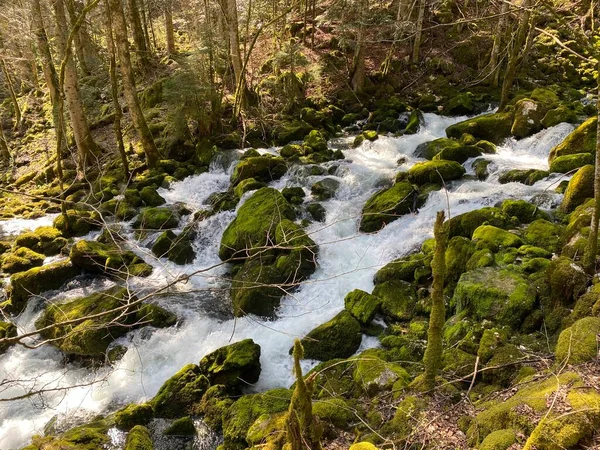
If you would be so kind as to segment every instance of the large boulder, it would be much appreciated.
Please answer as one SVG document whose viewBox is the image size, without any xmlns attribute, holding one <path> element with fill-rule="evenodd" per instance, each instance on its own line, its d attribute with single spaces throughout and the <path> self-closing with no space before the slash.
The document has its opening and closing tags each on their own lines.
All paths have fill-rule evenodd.
<svg viewBox="0 0 600 450">
<path fill-rule="evenodd" d="M 150 403 L 153 408 L 156 417 L 169 418 L 174 418 L 197 413 L 200 401 L 211 384 L 208 379 L 197 364 L 188 364 L 164 383 Z"/>
<path fill-rule="evenodd" d="M 11 338 L 17 336 L 17 328 L 12 322 L 8 322 L 0 321 L 0 340 Z M 0 354 L 4 353 L 11 345 L 7 343 L 0 343 Z"/>
<path fill-rule="evenodd" d="M 515 272 L 505 269 L 486 267 L 464 273 L 460 278 L 455 290 L 451 303 L 456 309 L 456 313 L 464 313 L 477 320 L 489 320 L 502 325 L 510 326 L 514 329 L 519 329 L 524 318 L 535 308 L 536 296 L 535 290 L 526 278 Z"/>
<path fill-rule="evenodd" d="M 570 155 L 580 153 L 589 153 L 595 155 L 596 145 L 597 123 L 597 117 L 592 117 L 584 122 L 565 138 L 565 140 L 553 148 L 550 152 L 549 159 L 549 163 L 552 164 L 553 160 L 560 156 Z"/>
<path fill-rule="evenodd" d="M 461 214 L 448 220 L 447 225 L 450 238 L 456 236 L 462 236 L 470 239 L 477 228 L 482 225 L 487 223 L 496 227 L 503 228 L 513 227 L 518 225 L 518 220 L 509 216 L 499 208 L 493 207 L 485 207 L 480 209 Z"/>
<path fill-rule="evenodd" d="M 480 116 L 452 125 L 446 129 L 447 137 L 459 139 L 463 134 L 468 133 L 479 139 L 483 139 L 491 142 L 495 144 L 499 144 L 505 139 L 510 136 L 514 117 L 514 112 L 488 114 Z"/>
<path fill-rule="evenodd" d="M 155 256 L 160 257 L 166 256 L 168 259 L 180 265 L 188 264 L 194 261 L 196 255 L 189 235 L 185 232 L 180 234 L 179 236 L 170 230 L 167 230 L 159 235 L 155 242 L 154 242 L 151 250 Z"/>
<path fill-rule="evenodd" d="M 56 228 L 48 226 L 37 227 L 33 232 L 26 232 L 19 235 L 15 241 L 15 247 L 25 247 L 47 256 L 52 256 L 58 254 L 67 243 L 61 232 Z"/>
<path fill-rule="evenodd" d="M 381 299 L 364 291 L 356 289 L 346 295 L 344 300 L 345 308 L 348 311 L 362 324 L 367 325 L 371 322 L 380 309 Z"/>
<path fill-rule="evenodd" d="M 230 345 L 220 348 L 204 357 L 199 364 L 199 368 L 206 376 L 212 385 L 224 385 L 233 389 L 240 389 L 246 386 L 257 382 L 261 372 L 260 357 L 261 351 L 260 346 L 251 339 L 246 339 Z"/>
<path fill-rule="evenodd" d="M 420 185 L 429 183 L 440 184 L 462 178 L 466 171 L 462 165 L 456 161 L 434 160 L 415 164 L 408 172 L 408 179 L 413 183 Z"/>
<path fill-rule="evenodd" d="M 504 173 L 500 175 L 499 180 L 500 184 L 506 184 L 512 182 L 518 182 L 530 186 L 534 185 L 537 182 L 549 176 L 549 172 L 544 170 L 536 169 L 514 169 Z"/>
<path fill-rule="evenodd" d="M 155 305 L 136 303 L 136 298 L 127 289 L 116 286 L 108 290 L 70 301 L 66 303 L 50 303 L 35 324 L 43 338 L 49 339 L 65 353 L 88 358 L 104 358 L 107 348 L 114 340 L 147 323 L 156 327 L 166 327 L 174 325 L 176 321 L 175 315 Z"/>
<path fill-rule="evenodd" d="M 320 201 L 329 199 L 335 196 L 336 192 L 340 185 L 339 181 L 333 178 L 325 178 L 319 181 L 312 185 L 311 190 L 312 195 L 318 200 Z"/>
<path fill-rule="evenodd" d="M 360 345 L 362 338 L 360 324 L 349 312 L 344 310 L 329 321 L 317 327 L 307 334 L 302 340 L 302 344 L 304 348 L 304 357 L 308 359 L 314 359 L 322 361 L 327 361 L 336 358 L 347 358 L 356 352 Z"/>
<path fill-rule="evenodd" d="M 390 188 L 379 191 L 368 200 L 363 208 L 361 216 L 360 230 L 364 232 L 373 232 L 378 231 L 383 228 L 386 224 L 395 220 L 401 216 L 412 212 L 416 205 L 416 198 L 417 192 L 411 183 L 405 181 L 399 182 Z"/>
<path fill-rule="evenodd" d="M 83 236 L 94 230 L 102 228 L 103 223 L 99 215 L 94 212 L 78 210 L 67 210 L 65 214 L 62 214 L 56 217 L 53 222 L 53 226 L 60 231 L 65 238 L 80 236 Z"/>
<path fill-rule="evenodd" d="M 161 207 L 146 207 L 148 208 L 143 208 L 134 225 L 137 228 L 155 230 L 169 229 L 177 227 L 179 221 L 179 217 L 177 213 L 169 208 Z"/>
<path fill-rule="evenodd" d="M 554 159 L 550 165 L 550 172 L 557 173 L 566 173 L 582 167 L 586 165 L 594 165 L 594 156 L 590 153 L 577 153 L 575 154 L 559 156 Z"/>
<path fill-rule="evenodd" d="M 122 249 L 114 245 L 99 243 L 101 242 L 81 240 L 71 247 L 70 258 L 74 265 L 86 271 L 94 273 L 102 273 L 121 278 L 126 278 L 129 276 L 148 276 L 152 270 L 151 266 L 147 265 L 131 251 Z"/>
<path fill-rule="evenodd" d="M 572 364 L 579 364 L 598 359 L 598 346 L 597 337 L 600 333 L 600 317 L 586 317 L 577 321 L 570 327 L 561 332 L 556 347 L 555 353 L 557 362 L 562 365 L 567 363 Z"/>
<path fill-rule="evenodd" d="M 235 168 L 232 177 L 232 181 L 235 186 L 245 179 L 253 178 L 257 181 L 268 183 L 274 180 L 281 178 L 287 171 L 287 166 L 284 159 L 280 157 L 274 157 L 270 155 L 265 155 L 257 157 L 252 157 L 241 160 Z"/>
<path fill-rule="evenodd" d="M 523 138 L 531 135 L 541 130 L 543 126 L 541 122 L 548 110 L 540 103 L 528 98 L 526 98 L 518 101 L 515 106 L 515 115 L 511 130 L 511 134 L 518 138 Z"/>
<path fill-rule="evenodd" d="M 586 199 L 594 196 L 594 175 L 595 169 L 593 165 L 586 165 L 577 171 L 569 182 L 562 201 L 560 208 L 563 212 L 568 213 L 572 212 L 576 207 L 584 203 Z"/>
<path fill-rule="evenodd" d="M 44 261 L 44 255 L 38 253 L 25 247 L 20 247 L 9 253 L 2 256 L 2 264 L 1 268 L 4 273 L 11 274 L 28 270 L 32 268 L 42 266 Z"/>
</svg>

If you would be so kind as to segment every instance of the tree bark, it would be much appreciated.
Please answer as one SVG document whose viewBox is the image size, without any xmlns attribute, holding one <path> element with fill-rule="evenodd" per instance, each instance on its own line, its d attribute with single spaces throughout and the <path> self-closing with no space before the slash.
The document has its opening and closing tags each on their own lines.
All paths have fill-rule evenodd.
<svg viewBox="0 0 600 450">
<path fill-rule="evenodd" d="M 351 87 L 356 92 L 362 91 L 364 87 L 366 74 L 365 67 L 365 27 L 366 11 L 368 8 L 368 4 L 367 0 L 363 0 L 360 2 L 359 21 L 360 21 L 357 36 L 357 41 L 354 58 L 353 59 L 353 70 L 351 80 Z"/>
<path fill-rule="evenodd" d="M 119 60 L 124 94 L 126 99 L 134 126 L 139 134 L 142 146 L 146 156 L 148 167 L 154 168 L 160 159 L 160 155 L 157 149 L 141 108 L 136 90 L 134 76 L 129 51 L 127 35 L 127 29 L 124 12 L 121 4 L 121 0 L 109 0 L 109 4 L 117 52 Z"/>
<path fill-rule="evenodd" d="M 235 80 L 235 85 L 239 86 L 242 74 L 242 60 L 240 50 L 237 7 L 237 0 L 226 0 L 226 18 L 228 29 L 230 52 L 230 57 L 234 72 Z"/>
<path fill-rule="evenodd" d="M 419 0 L 419 8 L 415 38 L 413 49 L 412 62 L 416 64 L 420 59 L 420 52 L 422 41 L 422 32 L 424 17 L 426 2 L 426 0 Z"/>
<path fill-rule="evenodd" d="M 434 227 L 435 249 L 433 260 L 431 264 L 432 269 L 433 281 L 431 300 L 432 303 L 428 329 L 428 340 L 423 360 L 425 372 L 424 373 L 424 386 L 427 390 L 431 390 L 435 385 L 435 379 L 438 374 L 440 369 L 443 349 L 442 332 L 445 321 L 444 288 L 446 268 L 445 263 L 445 253 L 448 236 L 444 226 L 444 221 L 445 215 L 443 211 L 438 211 Z"/>
<path fill-rule="evenodd" d="M 506 19 L 509 9 L 509 5 L 506 1 L 502 6 L 498 22 L 495 33 L 494 38 L 489 65 L 490 66 L 489 75 L 492 79 L 490 84 L 494 87 L 498 87 L 499 83 L 499 76 L 500 70 L 499 57 L 502 44 L 502 38 L 504 34 L 504 28 Z"/>
<path fill-rule="evenodd" d="M 128 9 L 129 15 L 135 47 L 141 65 L 144 70 L 149 66 L 149 56 L 140 17 L 137 0 L 128 0 Z M 116 22 L 114 24 L 116 27 Z"/>
<path fill-rule="evenodd" d="M 167 51 L 170 56 L 176 53 L 174 32 L 172 10 L 172 4 L 171 0 L 166 0 L 164 18 L 165 16 L 165 23 L 167 46 Z"/>
<path fill-rule="evenodd" d="M 0 124 L 0 164 L 5 165 L 6 165 L 10 164 L 11 156 L 10 152 L 6 138 L 4 134 L 3 128 Z"/>
<path fill-rule="evenodd" d="M 12 79 L 9 72 L 5 62 L 3 58 L 0 58 L 0 64 L 5 80 L 6 85 L 10 95 L 15 115 L 15 124 L 14 128 L 17 129 L 20 127 L 22 116 L 21 110 L 18 102 Z"/>
<path fill-rule="evenodd" d="M 67 23 L 63 0 L 52 0 L 57 28 L 57 43 L 61 60 L 66 60 L 64 76 L 65 74 L 63 88 L 66 100 L 66 104 L 70 119 L 74 137 L 78 151 L 78 169 L 83 172 L 99 149 L 92 137 L 87 119 L 85 113 L 79 88 L 77 70 L 73 58 L 68 55 L 68 32 L 70 28 Z"/>
</svg>

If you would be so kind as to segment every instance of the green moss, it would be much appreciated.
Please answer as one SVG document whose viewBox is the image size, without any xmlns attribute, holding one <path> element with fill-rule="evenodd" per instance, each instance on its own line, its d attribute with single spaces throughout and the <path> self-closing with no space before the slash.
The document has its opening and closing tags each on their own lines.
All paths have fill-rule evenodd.
<svg viewBox="0 0 600 450">
<path fill-rule="evenodd" d="M 382 431 L 386 431 L 399 439 L 405 439 L 413 432 L 415 425 L 419 423 L 421 419 L 421 415 L 427 405 L 427 402 L 424 398 L 415 396 L 406 396 L 398 405 L 391 423 L 384 427 Z"/>
<path fill-rule="evenodd" d="M 580 153 L 586 153 L 595 154 L 596 142 L 597 117 L 593 117 L 587 120 L 566 137 L 564 141 L 559 144 L 550 151 L 549 159 L 549 163 L 552 164 L 553 160 L 560 156 L 570 155 Z"/>
<path fill-rule="evenodd" d="M 572 260 L 566 257 L 560 257 L 552 260 L 547 270 L 547 281 L 550 288 L 550 293 L 555 302 L 566 306 L 570 306 L 576 298 L 584 292 L 588 282 L 588 278 L 582 268 L 574 263 Z"/>
<path fill-rule="evenodd" d="M 199 408 L 199 403 L 211 383 L 196 364 L 188 364 L 163 384 L 156 395 L 150 402 L 155 412 L 155 417 L 173 418 L 180 417 L 189 414 L 194 414 Z"/>
<path fill-rule="evenodd" d="M 369 442 L 359 442 L 351 445 L 349 450 L 379 450 L 376 446 Z"/>
<path fill-rule="evenodd" d="M 37 449 L 95 450 L 102 448 L 109 443 L 110 440 L 107 434 L 109 427 L 107 421 L 100 419 L 83 425 L 75 427 L 57 436 L 34 436 L 32 439 L 32 446 Z"/>
<path fill-rule="evenodd" d="M 518 182 L 530 186 L 534 185 L 537 182 L 549 176 L 550 173 L 547 171 L 535 169 L 514 169 L 500 175 L 499 180 L 500 183 L 503 184 L 514 182 Z"/>
<path fill-rule="evenodd" d="M 329 398 L 313 402 L 312 407 L 312 411 L 314 415 L 323 421 L 330 423 L 338 428 L 347 430 L 350 429 L 352 424 L 355 419 L 354 410 L 341 398 Z"/>
<path fill-rule="evenodd" d="M 494 255 L 492 251 L 486 248 L 475 251 L 471 257 L 467 262 L 466 269 L 470 271 L 480 268 L 494 266 L 496 260 Z"/>
<path fill-rule="evenodd" d="M 345 308 L 348 311 L 362 324 L 367 325 L 371 322 L 380 309 L 381 300 L 377 297 L 370 294 L 362 290 L 356 289 L 347 294 L 344 300 Z"/>
<path fill-rule="evenodd" d="M 226 260 L 239 253 L 247 257 L 248 250 L 254 247 L 262 247 L 268 245 L 273 239 L 277 225 L 284 219 L 294 219 L 294 210 L 279 191 L 271 188 L 262 188 L 249 198 L 238 211 L 237 217 L 232 221 L 225 231 L 222 238 L 219 252 L 219 256 L 222 260 Z"/>
<path fill-rule="evenodd" d="M 525 98 L 518 101 L 515 106 L 515 115 L 511 130 L 511 134 L 518 138 L 523 138 L 531 135 L 541 130 L 542 126 L 541 122 L 545 115 L 548 109 L 541 104 L 532 99 Z"/>
<path fill-rule="evenodd" d="M 380 230 L 387 224 L 412 211 L 415 204 L 415 198 L 416 192 L 412 184 L 405 182 L 399 182 L 392 187 L 378 192 L 369 199 L 363 208 L 361 216 L 360 230 L 364 232 L 374 232 Z"/>
<path fill-rule="evenodd" d="M 446 276 L 446 280 L 457 281 L 462 273 L 467 269 L 467 263 L 475 251 L 475 244 L 470 240 L 461 236 L 457 236 L 449 240 L 445 254 Z"/>
<path fill-rule="evenodd" d="M 429 183 L 440 184 L 454 180 L 460 179 L 466 172 L 462 165 L 455 161 L 435 160 L 437 161 L 429 161 L 415 164 L 409 171 L 409 180 L 417 185 L 421 185 Z"/>
<path fill-rule="evenodd" d="M 156 230 L 176 228 L 179 222 L 179 217 L 175 212 L 167 208 L 161 207 L 147 207 L 142 209 L 142 210 L 134 225 L 136 228 Z"/>
<path fill-rule="evenodd" d="M 578 154 L 567 155 L 556 157 L 552 162 L 550 166 L 550 172 L 562 173 L 566 173 L 582 167 L 586 165 L 594 164 L 594 158 L 592 154 L 588 153 L 576 153 Z"/>
<path fill-rule="evenodd" d="M 342 311 L 332 319 L 309 332 L 302 340 L 302 344 L 304 348 L 304 354 L 306 358 L 324 361 L 330 360 L 336 358 L 346 358 L 355 353 L 358 349 L 362 340 L 362 336 L 359 322 L 347 311 Z"/>
<path fill-rule="evenodd" d="M 235 315 L 239 317 L 248 314 L 254 314 L 265 317 L 271 317 L 278 306 L 281 298 L 285 295 L 285 291 L 281 288 L 281 284 L 286 282 L 283 274 L 272 261 L 267 260 L 263 262 L 260 257 L 246 261 L 233 278 L 231 289 L 231 297 Z"/>
<path fill-rule="evenodd" d="M 501 209 L 493 207 L 487 207 L 461 214 L 452 218 L 447 221 L 447 225 L 449 233 L 449 238 L 456 236 L 462 236 L 471 239 L 475 229 L 482 225 L 486 224 L 505 229 L 511 227 L 518 225 L 518 221 L 506 215 Z"/>
<path fill-rule="evenodd" d="M 97 273 L 104 273 L 121 278 L 127 278 L 130 274 L 129 268 L 134 264 L 142 262 L 132 251 L 123 250 L 115 245 L 104 244 L 99 242 L 82 240 L 76 243 L 71 249 L 70 258 L 74 265 L 84 270 Z"/>
<path fill-rule="evenodd" d="M 44 260 L 44 256 L 25 247 L 19 247 L 11 253 L 4 255 L 2 262 L 2 271 L 6 273 L 11 274 L 28 270 L 32 268 L 42 266 Z"/>
<path fill-rule="evenodd" d="M 487 267 L 464 273 L 457 284 L 451 304 L 455 306 L 457 314 L 464 311 L 472 317 L 479 320 L 486 319 L 501 324 L 510 326 L 514 329 L 518 329 L 526 316 L 533 310 L 536 300 L 535 290 L 523 276 L 505 269 L 498 269 Z"/>
<path fill-rule="evenodd" d="M 207 355 L 200 361 L 199 366 L 202 373 L 206 375 L 212 385 L 222 384 L 231 388 L 241 388 L 257 382 L 261 371 L 260 358 L 260 346 L 251 339 L 247 339 L 222 347 Z"/>
<path fill-rule="evenodd" d="M 0 321 L 0 340 L 15 337 L 17 336 L 17 327 L 11 322 L 6 322 Z M 4 353 L 8 348 L 11 345 L 6 343 L 0 343 L 0 354 Z"/>
<path fill-rule="evenodd" d="M 556 108 L 549 110 L 546 114 L 542 120 L 542 125 L 546 128 L 553 127 L 561 123 L 576 123 L 578 119 L 577 113 L 568 107 L 563 105 L 561 105 Z"/>
<path fill-rule="evenodd" d="M 375 284 L 380 284 L 387 281 L 398 280 L 413 282 L 415 279 L 415 270 L 429 265 L 431 258 L 422 253 L 416 253 L 400 258 L 389 263 L 383 267 L 375 274 L 374 281 Z"/>
<path fill-rule="evenodd" d="M 335 196 L 335 194 L 340 185 L 339 181 L 333 178 L 325 178 L 312 185 L 311 192 L 315 199 L 321 201 L 329 199 Z"/>
<path fill-rule="evenodd" d="M 598 356 L 598 347 L 596 335 L 600 333 L 600 318 L 596 317 L 587 317 L 577 321 L 570 327 L 561 332 L 558 341 L 555 352 L 557 362 L 560 364 L 566 363 L 575 364 L 596 360 Z"/>
<path fill-rule="evenodd" d="M 477 354 L 479 357 L 482 364 L 486 364 L 494 355 L 498 348 L 506 343 L 508 339 L 508 331 L 500 328 L 492 328 L 490 329 L 485 329 L 480 339 Z"/>
<path fill-rule="evenodd" d="M 442 356 L 441 366 L 445 376 L 454 377 L 464 377 L 472 374 L 475 367 L 476 356 L 466 352 L 458 348 L 448 348 L 443 351 Z"/>
<path fill-rule="evenodd" d="M 96 229 L 100 229 L 102 225 L 102 222 L 97 214 L 92 212 L 76 210 L 68 210 L 65 215 L 61 214 L 54 219 L 53 226 L 61 232 L 63 236 L 67 238 L 72 237 L 83 236 Z"/>
<path fill-rule="evenodd" d="M 459 139 L 465 133 L 471 134 L 477 138 L 487 140 L 495 144 L 499 144 L 505 139 L 510 136 L 514 117 L 514 112 L 509 112 L 505 113 L 489 114 L 480 116 L 452 125 L 446 129 L 447 137 Z"/>
<path fill-rule="evenodd" d="M 379 137 L 377 131 L 373 130 L 368 130 L 364 131 L 360 134 L 356 136 L 353 142 L 352 147 L 355 148 L 359 147 L 365 140 L 372 142 L 378 139 Z"/>
<path fill-rule="evenodd" d="M 509 199 L 502 202 L 501 209 L 510 217 L 516 217 L 522 224 L 527 224 L 537 219 L 548 219 L 549 215 L 544 212 L 537 206 L 524 200 L 515 200 Z"/>
<path fill-rule="evenodd" d="M 460 148 L 463 146 L 457 141 L 452 139 L 444 138 L 440 138 L 435 140 L 426 142 L 419 145 L 415 151 L 415 156 L 422 157 L 426 159 L 431 160 L 443 150 L 448 149 Z"/>
<path fill-rule="evenodd" d="M 448 147 L 443 148 L 432 160 L 442 160 L 453 161 L 457 162 L 461 164 L 467 161 L 467 159 L 481 156 L 482 152 L 480 148 L 474 145 L 461 145 Z"/>
<path fill-rule="evenodd" d="M 553 253 L 558 251 L 561 240 L 562 232 L 562 227 L 543 219 L 538 219 L 525 228 L 523 235 L 525 241 L 531 244 Z M 541 257 L 545 255 L 537 255 Z"/>
<path fill-rule="evenodd" d="M 297 158 L 301 156 L 305 156 L 306 152 L 304 146 L 297 144 L 288 144 L 281 148 L 280 153 L 281 157 L 288 159 L 289 158 Z"/>
<path fill-rule="evenodd" d="M 237 197 L 241 198 L 244 193 L 254 190 L 257 190 L 266 186 L 265 182 L 258 181 L 253 178 L 248 178 L 243 180 L 235 187 L 234 192 Z"/>
<path fill-rule="evenodd" d="M 514 429 L 505 429 L 503 430 L 498 430 L 491 433 L 486 437 L 479 448 L 481 450 L 507 450 L 509 447 L 517 442 L 517 438 Z"/>
<path fill-rule="evenodd" d="M 473 241 L 477 244 L 477 248 L 480 249 L 487 248 L 494 252 L 511 247 L 519 247 L 523 245 L 522 240 L 517 235 L 490 225 L 482 225 L 475 230 L 473 234 Z"/>
<path fill-rule="evenodd" d="M 146 186 L 140 190 L 140 197 L 145 205 L 149 207 L 156 207 L 165 204 L 166 202 L 164 198 L 160 196 L 154 188 L 149 186 Z"/>
<path fill-rule="evenodd" d="M 79 268 L 75 266 L 69 261 L 60 261 L 43 266 L 31 269 L 27 271 L 14 274 L 11 278 L 10 298 L 11 306 L 11 310 L 18 314 L 25 307 L 27 299 L 31 296 L 40 294 L 49 290 L 57 289 L 81 272 Z"/>
<path fill-rule="evenodd" d="M 371 350 L 367 350 L 354 358 L 356 362 L 352 373 L 352 377 L 355 383 L 360 386 L 368 395 L 373 396 L 379 392 L 389 390 L 393 387 L 400 388 L 408 385 L 410 381 L 410 376 L 406 370 L 400 365 L 384 361 L 375 355 L 377 354 Z"/>
<path fill-rule="evenodd" d="M 586 165 L 578 170 L 569 182 L 562 202 L 560 206 L 561 211 L 568 213 L 573 211 L 579 205 L 583 204 L 586 199 L 594 196 L 594 188 L 593 184 L 594 180 L 594 165 Z"/>
<path fill-rule="evenodd" d="M 287 166 L 284 159 L 280 157 L 274 157 L 270 155 L 265 155 L 258 157 L 251 157 L 240 161 L 234 170 L 232 177 L 232 182 L 235 186 L 244 180 L 252 178 L 258 181 L 267 183 L 280 178 L 287 172 Z"/>
<path fill-rule="evenodd" d="M 15 246 L 16 248 L 20 247 L 24 247 L 33 250 L 39 250 L 41 239 L 38 235 L 32 232 L 26 232 L 20 234 L 15 240 Z"/>
<path fill-rule="evenodd" d="M 177 419 L 164 431 L 164 435 L 179 436 L 196 436 L 196 428 L 192 419 L 188 416 Z"/>
<path fill-rule="evenodd" d="M 140 425 L 136 425 L 128 434 L 126 440 L 124 450 L 153 450 L 154 448 L 150 434 L 146 427 Z"/>
<path fill-rule="evenodd" d="M 131 404 L 117 411 L 114 415 L 115 424 L 120 430 L 127 431 L 137 425 L 145 425 L 152 419 L 154 414 L 152 406 L 147 403 L 142 404 Z"/>
<path fill-rule="evenodd" d="M 525 359 L 525 355 L 513 344 L 508 344 L 500 347 L 496 350 L 486 366 L 486 370 L 483 374 L 482 380 L 485 382 L 503 386 L 509 386 L 511 381 L 514 379 L 517 374 L 520 367 L 519 362 Z"/>
<path fill-rule="evenodd" d="M 381 313 L 397 321 L 403 321 L 412 319 L 414 314 L 417 302 L 417 296 L 414 288 L 410 283 L 398 280 L 392 280 L 377 285 L 373 291 L 373 295 L 381 299 Z"/>
</svg>

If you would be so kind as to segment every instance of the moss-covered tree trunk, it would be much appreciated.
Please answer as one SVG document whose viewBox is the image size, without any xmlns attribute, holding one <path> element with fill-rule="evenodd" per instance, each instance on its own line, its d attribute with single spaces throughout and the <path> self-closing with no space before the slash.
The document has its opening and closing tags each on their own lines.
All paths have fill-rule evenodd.
<svg viewBox="0 0 600 450">
<path fill-rule="evenodd" d="M 167 45 L 167 51 L 170 56 L 176 53 L 175 42 L 173 21 L 172 8 L 172 4 L 171 0 L 166 0 L 164 16 L 165 20 L 165 25 Z"/>
<path fill-rule="evenodd" d="M 137 0 L 128 0 L 128 8 L 129 18 L 133 36 L 136 51 L 138 55 L 139 63 L 142 69 L 147 69 L 149 65 L 149 55 L 145 37 L 141 22 Z"/>
<path fill-rule="evenodd" d="M 422 33 L 424 18 L 426 4 L 426 0 L 419 0 L 419 6 L 417 22 L 416 27 L 415 38 L 413 48 L 412 62 L 416 64 L 420 59 L 420 52 L 422 41 Z"/>
<path fill-rule="evenodd" d="M 0 165 L 7 165 L 10 163 L 11 157 L 10 151 L 8 145 L 4 132 L 3 128 L 0 124 Z"/>
<path fill-rule="evenodd" d="M 147 163 L 150 168 L 155 168 L 160 158 L 160 156 L 142 111 L 136 89 L 134 75 L 130 57 L 125 16 L 120 0 L 109 0 L 109 4 L 117 52 L 119 60 L 124 94 L 134 126 L 139 134 L 142 146 L 146 156 Z"/>
<path fill-rule="evenodd" d="M 593 274 L 596 269 L 597 250 L 598 240 L 598 231 L 600 220 L 600 77 L 598 77 L 597 84 L 598 93 L 597 106 L 597 112 L 598 118 L 596 144 L 595 167 L 594 190 L 594 208 L 592 212 L 591 229 L 588 238 L 588 242 L 585 249 L 583 261 L 584 267 L 589 274 Z M 598 70 L 600 70 L 600 60 L 598 63 Z"/>
<path fill-rule="evenodd" d="M 433 284 L 431 298 L 431 311 L 429 319 L 427 348 L 426 348 L 423 360 L 424 364 L 424 384 L 426 389 L 433 389 L 435 383 L 435 379 L 438 374 L 441 367 L 441 363 L 443 347 L 442 338 L 442 331 L 445 321 L 444 288 L 446 268 L 445 265 L 445 255 L 447 240 L 447 232 L 444 225 L 445 215 L 443 211 L 438 211 L 434 227 L 435 249 L 434 256 L 431 265 L 433 277 Z"/>
<path fill-rule="evenodd" d="M 9 72 L 5 62 L 3 58 L 0 58 L 0 65 L 5 81 L 6 86 L 9 92 L 15 115 L 15 124 L 14 128 L 17 129 L 20 127 L 22 114 L 17 98 L 12 79 Z"/>
<path fill-rule="evenodd" d="M 500 65 L 500 50 L 502 46 L 506 17 L 509 11 L 509 6 L 508 1 L 502 4 L 500 12 L 500 17 L 499 17 L 494 36 L 493 47 L 491 53 L 489 65 L 489 70 L 490 84 L 495 87 L 498 87 L 499 83 Z"/>
</svg>

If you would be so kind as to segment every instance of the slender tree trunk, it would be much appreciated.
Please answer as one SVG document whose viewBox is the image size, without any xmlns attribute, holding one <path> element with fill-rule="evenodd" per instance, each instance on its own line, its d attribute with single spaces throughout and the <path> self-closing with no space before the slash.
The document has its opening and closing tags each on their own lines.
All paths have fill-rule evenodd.
<svg viewBox="0 0 600 450">
<path fill-rule="evenodd" d="M 146 42 L 143 31 L 138 7 L 137 0 L 128 0 L 129 17 L 136 50 L 141 65 L 144 70 L 149 66 L 149 58 L 148 49 L 146 46 Z"/>
<path fill-rule="evenodd" d="M 501 9 L 500 14 L 494 37 L 493 45 L 489 65 L 490 66 L 489 75 L 491 78 L 491 85 L 494 87 L 498 87 L 499 83 L 499 77 L 500 67 L 499 60 L 500 50 L 502 46 L 502 38 L 504 34 L 504 28 L 506 19 L 509 9 L 509 3 L 503 3 Z"/>
<path fill-rule="evenodd" d="M 148 19 L 149 13 L 146 9 L 146 4 L 144 0 L 140 0 L 141 15 L 143 28 L 144 36 L 146 43 L 146 47 L 149 53 L 152 53 L 151 49 L 152 49 L 150 38 L 148 23 L 149 17 Z M 156 44 L 154 41 L 154 48 L 156 48 Z"/>
<path fill-rule="evenodd" d="M 174 31 L 172 9 L 172 5 L 171 0 L 167 0 L 165 6 L 165 11 L 164 15 L 167 45 L 167 51 L 170 56 L 176 53 Z"/>
<path fill-rule="evenodd" d="M 503 112 L 508 104 L 513 84 L 519 64 L 524 55 L 523 47 L 526 43 L 526 40 L 529 33 L 530 27 L 531 14 L 529 9 L 532 3 L 532 0 L 524 0 L 522 5 L 523 9 L 514 44 L 512 49 L 509 53 L 508 63 L 502 86 L 501 101 L 500 100 L 499 112 Z"/>
<path fill-rule="evenodd" d="M 352 89 L 356 92 L 360 92 L 364 87 L 366 74 L 365 65 L 365 28 L 366 12 L 368 8 L 368 0 L 362 0 L 360 4 L 359 20 L 360 20 L 357 36 L 357 41 L 353 63 L 353 71 L 351 79 L 351 83 Z"/>
<path fill-rule="evenodd" d="M 4 133 L 3 127 L 0 124 L 0 164 L 5 165 L 10 164 L 11 156 L 7 140 Z"/>
<path fill-rule="evenodd" d="M 600 76 L 597 81 L 598 96 L 597 103 L 597 111 L 598 119 L 596 145 L 595 167 L 594 190 L 594 208 L 592 212 L 591 225 L 591 229 L 588 237 L 588 241 L 584 253 L 583 263 L 584 267 L 589 274 L 595 274 L 598 245 L 598 234 L 600 219 Z M 597 68 L 600 69 L 600 61 Z"/>
<path fill-rule="evenodd" d="M 91 73 L 87 65 L 87 60 L 84 51 L 84 46 L 82 36 L 83 32 L 81 29 L 74 37 L 74 44 L 75 54 L 79 63 L 79 66 L 81 70 L 85 75 L 89 75 Z M 66 5 L 70 20 L 71 28 L 76 24 L 78 14 L 77 14 L 73 0 L 66 0 Z"/>
<path fill-rule="evenodd" d="M 227 20 L 230 49 L 230 56 L 234 72 L 236 86 L 240 84 L 242 73 L 242 60 L 240 50 L 237 7 L 237 0 L 226 0 L 227 12 Z"/>
<path fill-rule="evenodd" d="M 118 146 L 118 150 L 123 164 L 125 179 L 128 181 L 130 177 L 130 173 L 128 161 L 123 140 L 122 127 L 121 129 L 122 111 L 118 97 L 118 83 L 116 71 L 116 58 L 112 27 L 112 20 L 109 7 L 108 0 L 106 1 L 107 21 L 107 47 L 109 55 L 109 72 L 111 83 L 111 92 L 114 110 L 115 110 L 115 118 L 113 124 L 114 131 Z"/>
<path fill-rule="evenodd" d="M 73 58 L 68 56 L 69 49 L 67 49 L 68 41 L 68 31 L 70 27 L 67 24 L 63 0 L 53 0 L 52 2 L 55 13 L 57 28 L 57 38 L 60 56 L 61 60 L 66 60 L 64 76 L 65 75 L 63 88 L 66 99 L 66 104 L 69 114 L 79 157 L 78 166 L 80 172 L 83 172 L 99 149 L 92 137 L 85 113 L 79 88 L 77 70 Z"/>
<path fill-rule="evenodd" d="M 0 64 L 5 80 L 6 85 L 10 95 L 15 115 L 15 124 L 14 128 L 17 129 L 20 127 L 22 116 L 21 110 L 18 102 L 17 97 L 11 77 L 5 62 L 3 58 L 0 58 Z"/>
<path fill-rule="evenodd" d="M 127 35 L 127 29 L 124 12 L 121 4 L 121 0 L 109 0 L 109 3 L 117 52 L 121 69 L 123 89 L 133 123 L 140 136 L 141 144 L 146 156 L 147 163 L 150 168 L 154 168 L 160 159 L 160 155 L 157 149 L 141 108 L 136 90 L 134 76 L 129 51 Z"/>
<path fill-rule="evenodd" d="M 443 211 L 438 211 L 434 227 L 435 249 L 433 260 L 431 265 L 433 276 L 433 285 L 431 297 L 431 303 L 432 303 L 428 329 L 428 341 L 423 360 L 425 369 L 424 376 L 425 389 L 429 390 L 434 388 L 435 383 L 435 379 L 438 374 L 440 369 L 443 349 L 442 336 L 442 330 L 445 322 L 444 287 L 446 267 L 445 266 L 445 257 L 446 245 L 448 236 L 444 226 L 444 221 L 445 215 Z"/>
<path fill-rule="evenodd" d="M 412 62 L 416 64 L 420 61 L 420 52 L 422 41 L 422 33 L 424 17 L 425 10 L 426 4 L 426 0 L 419 0 L 419 9 L 416 29 L 415 38 L 413 49 Z"/>
</svg>

